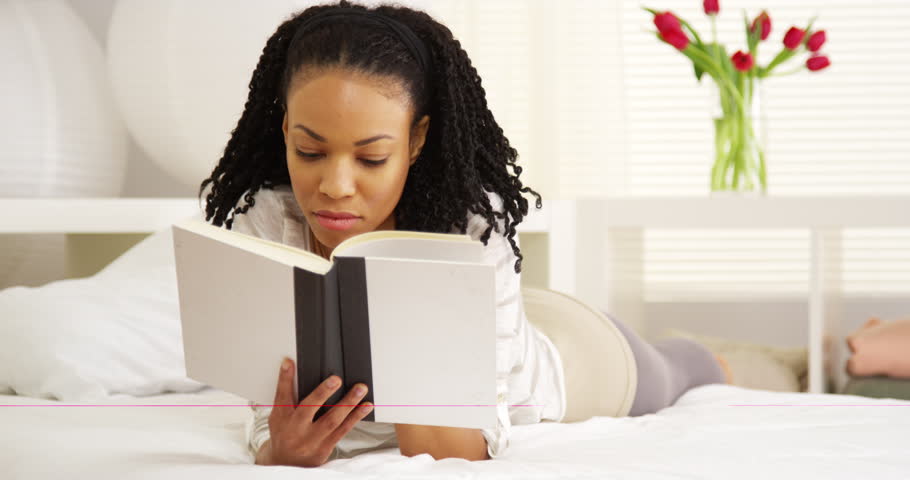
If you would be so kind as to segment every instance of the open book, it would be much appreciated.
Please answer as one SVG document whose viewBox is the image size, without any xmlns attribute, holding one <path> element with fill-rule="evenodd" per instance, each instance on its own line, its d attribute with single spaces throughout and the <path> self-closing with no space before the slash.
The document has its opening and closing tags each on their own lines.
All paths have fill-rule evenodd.
<svg viewBox="0 0 910 480">
<path fill-rule="evenodd" d="M 328 376 L 335 374 L 343 378 L 343 385 L 325 405 L 339 404 L 347 391 L 360 381 L 370 388 L 364 400 L 376 405 L 366 421 L 491 429 L 496 422 L 495 305 L 495 266 L 482 263 L 483 244 L 464 235 L 395 231 L 378 231 L 351 237 L 338 246 L 329 260 L 304 250 L 216 227 L 196 218 L 173 225 L 180 309 L 187 375 L 195 380 L 264 405 L 273 405 L 281 360 L 285 356 L 296 359 L 298 403 Z"/>
</svg>

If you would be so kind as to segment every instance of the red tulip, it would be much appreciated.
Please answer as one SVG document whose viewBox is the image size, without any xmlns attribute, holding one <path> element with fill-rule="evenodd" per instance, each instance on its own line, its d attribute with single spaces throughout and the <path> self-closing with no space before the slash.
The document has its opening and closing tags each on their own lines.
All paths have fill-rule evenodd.
<svg viewBox="0 0 910 480">
<path fill-rule="evenodd" d="M 704 10 L 707 15 L 711 15 L 719 13 L 719 0 L 704 0 L 703 3 Z"/>
<path fill-rule="evenodd" d="M 787 31 L 783 40 L 783 43 L 786 49 L 792 50 L 796 49 L 801 43 L 804 37 L 805 33 L 803 30 L 794 26 Z"/>
<path fill-rule="evenodd" d="M 813 52 L 817 52 L 826 41 L 826 34 L 824 30 L 820 30 L 815 32 L 810 35 L 808 39 L 806 44 L 808 49 Z"/>
<path fill-rule="evenodd" d="M 684 50 L 688 46 L 690 41 L 684 32 L 680 28 L 675 30 L 667 30 L 660 33 L 661 38 L 679 50 Z"/>
<path fill-rule="evenodd" d="M 654 23 L 658 30 L 658 31 L 662 33 L 666 31 L 681 30 L 680 22 L 674 14 L 668 11 L 654 16 Z"/>
<path fill-rule="evenodd" d="M 751 69 L 754 64 L 754 60 L 751 54 L 742 51 L 738 51 L 732 55 L 731 60 L 735 68 L 740 71 L 745 72 Z"/>
<path fill-rule="evenodd" d="M 754 20 L 751 26 L 750 31 L 754 33 L 760 24 L 761 30 L 760 40 L 765 40 L 770 35 L 771 29 L 771 21 L 770 17 L 766 11 L 762 11 Z"/>
<path fill-rule="evenodd" d="M 668 11 L 654 16 L 654 23 L 657 28 L 662 39 L 676 48 L 683 51 L 688 45 L 690 41 L 682 29 L 678 18 L 672 13 Z"/>
<path fill-rule="evenodd" d="M 814 55 L 807 60 L 806 63 L 807 68 L 811 71 L 817 71 L 821 70 L 830 66 L 830 61 L 828 57 L 823 55 Z"/>
</svg>

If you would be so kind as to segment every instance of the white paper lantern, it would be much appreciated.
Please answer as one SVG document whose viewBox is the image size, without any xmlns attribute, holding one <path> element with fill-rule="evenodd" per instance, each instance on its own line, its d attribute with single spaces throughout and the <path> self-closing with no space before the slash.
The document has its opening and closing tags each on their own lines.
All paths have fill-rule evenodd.
<svg viewBox="0 0 910 480">
<path fill-rule="evenodd" d="M 165 171 L 187 185 L 197 186 L 211 173 L 240 117 L 249 92 L 249 82 L 266 42 L 281 23 L 293 13 L 317 2 L 288 0 L 263 2 L 212 0 L 121 0 L 115 5 L 108 36 L 108 65 L 116 99 L 129 130 L 142 149 Z"/>
<path fill-rule="evenodd" d="M 66 2 L 58 0 L 0 0 L 0 111 L 4 112 L 0 118 L 0 196 L 21 197 L 120 196 L 124 181 L 128 136 L 111 97 L 102 48 Z"/>
</svg>

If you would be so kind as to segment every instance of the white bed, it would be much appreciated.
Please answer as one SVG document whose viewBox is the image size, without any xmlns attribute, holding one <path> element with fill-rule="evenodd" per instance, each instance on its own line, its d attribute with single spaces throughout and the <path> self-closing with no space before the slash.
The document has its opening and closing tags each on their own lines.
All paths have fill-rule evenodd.
<svg viewBox="0 0 910 480">
<path fill-rule="evenodd" d="M 170 231 L 166 229 L 149 237 L 93 277 L 55 282 L 35 289 L 15 288 L 0 292 L 0 479 L 111 479 L 294 478 L 380 477 L 437 478 L 505 477 L 674 478 L 876 478 L 910 478 L 910 402 L 835 395 L 780 393 L 713 384 L 688 391 L 676 404 L 651 416 L 618 418 L 600 417 L 576 424 L 544 424 L 514 427 L 511 450 L 501 459 L 474 463 L 452 459 L 435 462 L 429 455 L 405 458 L 395 449 L 370 453 L 348 460 L 336 460 L 318 469 L 255 466 L 246 446 L 246 425 L 252 413 L 244 399 L 188 381 L 184 372 Z M 151 406 L 61 406 L 74 404 Z M 746 404 L 779 406 L 732 406 Z"/>
<path fill-rule="evenodd" d="M 245 425 L 251 413 L 241 398 L 211 388 L 194 393 L 134 397 L 120 396 L 103 404 L 194 405 L 203 406 L 37 407 L 11 405 L 59 405 L 63 402 L 8 395 L 0 396 L 0 465 L 5 479 L 160 479 L 321 478 L 394 476 L 411 478 L 538 477 L 640 478 L 644 479 L 679 478 L 866 478 L 885 479 L 910 478 L 910 402 L 824 394 L 775 393 L 723 385 L 708 385 L 688 391 L 675 405 L 650 416 L 619 418 L 598 417 L 576 424 L 549 423 L 515 427 L 512 448 L 503 459 L 473 463 L 454 459 L 435 461 L 427 455 L 410 458 L 400 456 L 395 448 L 331 462 L 318 469 L 303 470 L 293 467 L 265 467 L 254 465 L 245 445 Z M 742 404 L 787 406 L 733 406 Z"/>
</svg>

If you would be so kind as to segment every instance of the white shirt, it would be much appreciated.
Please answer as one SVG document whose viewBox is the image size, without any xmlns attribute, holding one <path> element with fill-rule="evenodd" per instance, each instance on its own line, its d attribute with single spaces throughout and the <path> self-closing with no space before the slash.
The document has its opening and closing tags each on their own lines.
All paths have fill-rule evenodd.
<svg viewBox="0 0 910 480">
<path fill-rule="evenodd" d="M 565 387 L 562 363 L 558 351 L 546 336 L 529 324 L 524 313 L 520 287 L 520 274 L 514 272 L 515 257 L 500 221 L 500 232 L 492 231 L 484 252 L 484 262 L 496 266 L 496 357 L 497 369 L 498 419 L 496 428 L 481 430 L 487 444 L 490 458 L 500 456 L 508 449 L 511 425 L 530 424 L 545 421 L 560 421 L 565 413 Z M 235 215 L 232 230 L 311 251 L 307 222 L 289 186 L 277 186 L 273 190 L 263 189 L 255 194 L 255 205 L 244 214 Z M 337 445 L 330 458 L 349 458 L 366 451 L 399 446 L 393 423 L 359 422 Z M 250 403 L 254 414 L 247 427 L 249 446 L 254 455 L 269 437 L 268 418 L 272 408 Z M 466 233 L 475 240 L 479 239 L 488 224 L 482 216 L 475 214 L 468 216 Z M 488 194 L 494 210 L 501 211 L 502 203 L 498 195 Z"/>
</svg>

